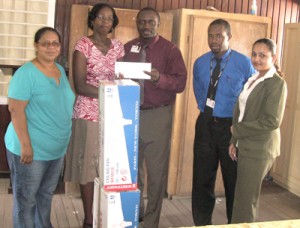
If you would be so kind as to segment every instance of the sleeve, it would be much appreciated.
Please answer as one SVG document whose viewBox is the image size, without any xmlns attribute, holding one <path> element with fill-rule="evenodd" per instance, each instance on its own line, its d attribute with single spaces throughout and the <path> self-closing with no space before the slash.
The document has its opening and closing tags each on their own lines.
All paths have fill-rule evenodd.
<svg viewBox="0 0 300 228">
<path fill-rule="evenodd" d="M 10 81 L 8 93 L 8 97 L 13 99 L 26 101 L 31 99 L 33 92 L 33 82 L 32 71 L 27 67 L 29 66 L 21 66 L 16 72 Z"/>
<path fill-rule="evenodd" d="M 241 138 L 255 136 L 267 133 L 280 127 L 282 120 L 284 112 L 286 99 L 287 95 L 287 91 L 286 84 L 284 80 L 278 79 L 280 80 L 274 81 L 274 80 L 270 82 L 273 86 L 267 89 L 265 99 L 265 105 L 264 109 L 258 119 L 251 121 L 244 121 L 234 124 L 233 131 L 233 137 L 240 139 Z"/>
<path fill-rule="evenodd" d="M 124 46 L 122 42 L 118 40 L 117 42 L 118 46 L 118 51 L 119 49 L 118 54 L 119 52 L 118 57 L 119 58 L 120 58 L 124 57 L 125 53 L 125 51 Z"/>
<path fill-rule="evenodd" d="M 237 123 L 238 123 L 239 109 L 239 101 L 237 101 L 234 107 L 233 113 L 233 117 L 232 124 L 233 125 Z M 235 146 L 237 146 L 237 141 L 238 141 L 236 137 L 234 137 L 233 133 L 230 140 L 230 144 L 231 143 Z"/>
<path fill-rule="evenodd" d="M 160 77 L 156 85 L 157 87 L 162 89 L 165 90 L 177 93 L 179 93 L 183 91 L 185 87 L 187 78 L 187 72 L 183 58 L 181 53 L 179 49 L 174 45 L 171 49 L 169 53 L 166 54 L 167 61 L 166 62 L 166 69 L 164 73 L 160 73 Z"/>
<path fill-rule="evenodd" d="M 193 67 L 193 89 L 194 93 L 198 106 L 199 110 L 200 108 L 200 104 L 201 98 L 200 100 L 201 95 L 200 91 L 201 91 L 199 79 L 198 65 L 198 61 L 196 60 Z"/>
<path fill-rule="evenodd" d="M 87 37 L 83 37 L 79 40 L 78 40 L 75 46 L 74 51 L 78 51 L 82 53 L 83 53 L 83 54 L 87 59 L 90 55 L 91 49 L 90 43 L 89 45 L 88 39 Z"/>
</svg>

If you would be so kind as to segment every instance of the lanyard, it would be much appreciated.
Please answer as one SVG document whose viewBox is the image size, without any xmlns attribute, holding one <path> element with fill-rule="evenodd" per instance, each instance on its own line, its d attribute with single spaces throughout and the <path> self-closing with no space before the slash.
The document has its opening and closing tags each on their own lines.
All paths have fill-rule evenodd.
<svg viewBox="0 0 300 228">
<path fill-rule="evenodd" d="M 217 86 L 219 79 L 221 76 L 231 56 L 231 50 L 227 58 L 225 63 L 221 69 L 216 81 L 215 82 L 213 85 L 212 70 L 212 65 L 213 59 L 216 57 L 212 56 L 211 58 L 210 65 L 210 87 L 211 85 L 214 89 Z M 221 62 L 220 63 L 221 65 Z M 212 94 L 211 95 L 212 97 Z"/>
</svg>

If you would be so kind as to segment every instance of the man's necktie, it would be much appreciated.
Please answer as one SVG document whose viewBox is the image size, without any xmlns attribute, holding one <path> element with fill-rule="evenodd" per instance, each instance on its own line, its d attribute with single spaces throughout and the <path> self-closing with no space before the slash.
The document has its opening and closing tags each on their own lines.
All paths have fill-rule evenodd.
<svg viewBox="0 0 300 228">
<path fill-rule="evenodd" d="M 146 62 L 146 51 L 147 45 L 143 45 L 145 46 L 142 46 L 139 54 L 139 61 L 142 62 Z M 139 80 L 140 88 L 140 104 L 141 106 L 144 102 L 144 80 L 142 79 Z"/>
<path fill-rule="evenodd" d="M 215 58 L 216 62 L 217 62 L 215 67 L 212 73 L 210 80 L 210 84 L 208 92 L 208 98 L 215 100 L 214 99 L 216 91 L 216 86 L 217 88 L 216 82 L 218 79 L 220 72 L 220 67 L 221 59 Z"/>
<path fill-rule="evenodd" d="M 216 62 L 217 62 L 215 67 L 212 73 L 212 86 L 214 86 L 216 81 L 217 81 L 220 73 L 220 67 L 221 59 L 217 58 L 216 57 Z"/>
</svg>

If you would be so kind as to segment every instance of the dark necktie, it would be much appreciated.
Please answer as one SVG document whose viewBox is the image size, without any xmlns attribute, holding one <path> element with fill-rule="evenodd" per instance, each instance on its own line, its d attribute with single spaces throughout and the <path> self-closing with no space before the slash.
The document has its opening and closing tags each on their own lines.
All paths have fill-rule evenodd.
<svg viewBox="0 0 300 228">
<path fill-rule="evenodd" d="M 142 45 L 139 55 L 139 61 L 142 62 L 146 62 L 146 52 L 147 44 L 143 46 Z M 139 80 L 140 88 L 140 104 L 141 106 L 144 102 L 144 80 L 142 79 Z"/>
<path fill-rule="evenodd" d="M 208 98 L 215 100 L 214 99 L 217 87 L 216 82 L 218 79 L 220 72 L 220 67 L 221 59 L 215 58 L 216 62 L 216 65 L 212 73 L 210 80 L 209 88 L 208 93 Z"/>
<path fill-rule="evenodd" d="M 207 98 L 214 100 L 215 98 L 216 91 L 217 87 L 216 82 L 217 81 L 220 74 L 221 69 L 220 68 L 221 59 L 215 58 L 216 62 L 216 64 L 211 76 L 210 81 L 209 87 L 208 90 Z M 206 117 L 207 118 L 211 118 L 211 117 L 213 113 L 213 108 L 206 106 L 204 113 L 204 114 Z"/>
<path fill-rule="evenodd" d="M 212 83 L 213 81 L 212 85 L 214 88 L 215 84 L 215 83 L 218 79 L 220 72 L 220 67 L 221 59 L 217 58 L 216 57 L 216 62 L 217 62 L 215 67 L 212 73 Z"/>
</svg>

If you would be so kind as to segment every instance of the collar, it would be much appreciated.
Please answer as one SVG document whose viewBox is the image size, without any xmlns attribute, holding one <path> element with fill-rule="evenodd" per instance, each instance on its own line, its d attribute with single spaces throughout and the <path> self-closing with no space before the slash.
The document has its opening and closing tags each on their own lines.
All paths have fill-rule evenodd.
<svg viewBox="0 0 300 228">
<path fill-rule="evenodd" d="M 264 81 L 265 79 L 272 78 L 277 71 L 275 67 L 273 65 L 264 76 L 256 80 L 258 81 L 261 82 L 259 81 Z M 253 81 L 254 79 L 255 81 L 258 76 L 259 72 L 257 72 L 253 74 L 249 79 L 249 80 Z"/>
<path fill-rule="evenodd" d="M 220 57 L 220 58 L 215 55 L 215 54 L 211 52 L 212 54 L 213 59 L 217 59 L 217 58 L 221 59 L 221 62 L 229 56 L 232 50 L 229 48 L 228 49 L 223 55 L 223 56 Z"/>
<path fill-rule="evenodd" d="M 154 45 L 158 42 L 159 38 L 159 35 L 157 35 L 153 37 L 146 41 L 146 40 L 140 37 L 139 37 L 137 46 L 138 45 L 143 46 L 147 43 L 149 48 L 152 49 Z"/>
</svg>

